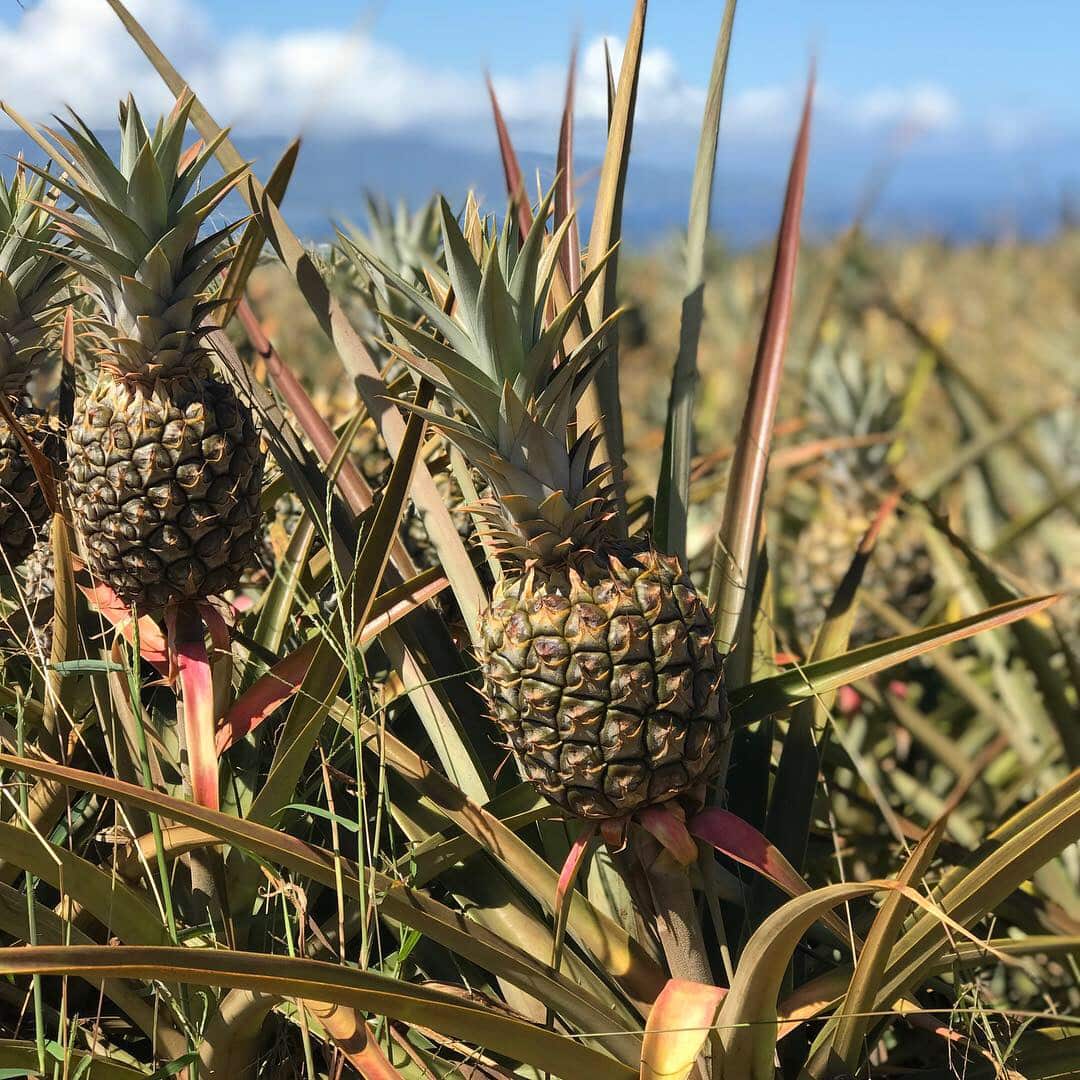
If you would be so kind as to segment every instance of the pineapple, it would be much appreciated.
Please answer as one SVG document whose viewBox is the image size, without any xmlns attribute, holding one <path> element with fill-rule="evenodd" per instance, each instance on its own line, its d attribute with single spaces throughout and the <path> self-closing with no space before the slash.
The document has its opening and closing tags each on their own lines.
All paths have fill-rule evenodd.
<svg viewBox="0 0 1080 1080">
<path fill-rule="evenodd" d="M 30 642 L 31 636 L 46 658 L 51 654 L 53 605 L 55 586 L 53 548 L 46 529 L 45 535 L 40 539 L 19 568 L 19 592 L 21 605 L 29 618 L 29 634 L 23 644 L 24 650 L 31 651 Z"/>
<path fill-rule="evenodd" d="M 889 465 L 890 436 L 900 420 L 902 400 L 889 389 L 882 366 L 871 366 L 856 352 L 826 345 L 812 356 L 806 394 L 815 434 L 823 438 L 839 436 L 882 436 L 881 441 L 829 454 L 814 485 L 809 505 L 800 506 L 797 499 L 789 499 L 784 511 L 796 519 L 795 547 L 789 559 L 794 625 L 801 644 L 809 646 L 862 537 L 875 517 L 885 494 L 896 486 Z M 918 623 L 929 605 L 934 580 L 932 563 L 919 526 L 902 518 L 890 522 L 880 537 L 863 581 L 868 588 L 880 588 L 907 618 Z M 876 636 L 868 615 L 859 613 L 852 636 L 853 644 L 864 644 Z"/>
<path fill-rule="evenodd" d="M 45 175 L 30 179 L 21 163 L 10 184 L 0 177 L 0 371 L 0 388 L 11 412 L 31 442 L 50 459 L 55 459 L 58 442 L 44 407 L 31 386 L 33 376 L 46 356 L 50 345 L 47 318 L 66 277 L 66 263 L 51 250 L 55 229 L 45 205 L 48 179 Z M 22 442 L 0 414 L 0 568 L 19 565 L 31 553 L 50 511 Z"/>
<path fill-rule="evenodd" d="M 216 378 L 206 340 L 213 327 L 207 320 L 217 304 L 209 289 L 230 258 L 225 229 L 200 239 L 200 228 L 236 182 L 240 171 L 195 188 L 215 149 L 212 145 L 183 152 L 182 142 L 193 98 L 186 94 L 150 134 L 131 98 L 120 106 L 120 151 L 118 164 L 77 115 L 49 140 L 34 133 L 68 175 L 58 186 L 82 214 L 53 210 L 61 228 L 84 258 L 77 264 L 101 312 L 91 334 L 100 367 L 95 386 L 78 399 L 68 437 L 68 481 L 73 513 L 92 574 L 141 611 L 157 614 L 168 605 L 217 595 L 235 585 L 251 557 L 258 532 L 262 458 L 252 416 L 228 384 Z"/>
<path fill-rule="evenodd" d="M 484 513 L 504 571 L 482 620 L 479 650 L 485 693 L 495 720 L 506 734 L 526 779 L 569 813 L 590 819 L 615 819 L 678 797 L 698 798 L 714 770 L 728 726 L 721 665 L 707 608 L 677 560 L 655 551 L 646 536 L 621 537 L 612 504 L 610 469 L 593 463 L 593 433 L 567 436 L 574 409 L 602 359 L 595 346 L 611 324 L 599 328 L 571 352 L 563 338 L 595 278 L 588 278 L 562 311 L 545 328 L 545 310 L 557 243 L 543 244 L 550 195 L 520 249 L 510 214 L 498 239 L 490 239 L 476 218 L 469 223 L 470 245 L 444 201 L 440 210 L 449 274 L 423 292 L 374 259 L 373 268 L 426 315 L 431 333 L 388 314 L 399 339 L 397 354 L 438 387 L 450 404 L 439 410 L 421 410 L 487 479 L 492 494 Z M 442 311 L 450 287 L 456 300 L 452 317 Z M 570 355 L 556 365 L 557 352 L 565 346 Z"/>
</svg>

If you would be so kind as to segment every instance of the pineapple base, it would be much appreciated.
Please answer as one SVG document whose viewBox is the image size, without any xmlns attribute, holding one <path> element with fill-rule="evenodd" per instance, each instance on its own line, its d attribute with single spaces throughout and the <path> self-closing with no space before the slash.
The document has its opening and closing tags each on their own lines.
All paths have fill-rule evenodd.
<svg viewBox="0 0 1080 1080">
<path fill-rule="evenodd" d="M 237 400 L 232 387 L 213 378 L 187 378 L 159 383 L 152 393 L 103 376 L 90 396 L 79 401 L 68 439 L 69 479 L 74 515 L 93 575 L 110 586 L 126 602 L 145 612 L 158 612 L 168 604 L 217 595 L 236 585 L 253 556 L 261 519 L 259 499 L 263 467 L 257 436 L 249 410 Z"/>
<path fill-rule="evenodd" d="M 661 555 L 642 542 L 631 541 L 599 551 L 577 553 L 566 563 L 503 578 L 483 619 L 482 671 L 495 720 L 507 735 L 526 778 L 547 797 L 577 816 L 594 819 L 617 818 L 700 789 L 714 774 L 729 725 L 722 676 L 722 660 L 715 646 L 713 624 L 704 602 L 676 559 Z"/>
</svg>

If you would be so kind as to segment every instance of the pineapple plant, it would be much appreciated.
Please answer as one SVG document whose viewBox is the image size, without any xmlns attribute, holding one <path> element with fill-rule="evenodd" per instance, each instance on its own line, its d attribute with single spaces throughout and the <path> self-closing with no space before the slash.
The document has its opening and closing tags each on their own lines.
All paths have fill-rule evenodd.
<svg viewBox="0 0 1080 1080">
<path fill-rule="evenodd" d="M 503 572 L 481 621 L 480 664 L 490 713 L 508 738 L 524 777 L 554 803 L 583 818 L 609 820 L 682 797 L 699 798 L 716 765 L 728 729 L 722 669 L 709 610 L 678 561 L 655 550 L 647 536 L 620 534 L 609 467 L 595 461 L 593 433 L 569 434 L 575 407 L 604 357 L 597 347 L 611 319 L 572 350 L 564 339 L 596 276 L 590 274 L 548 328 L 543 319 L 558 244 L 542 244 L 551 196 L 541 205 L 520 250 L 511 214 L 497 238 L 475 218 L 463 233 L 445 201 L 440 205 L 448 272 L 444 281 L 430 274 L 426 290 L 371 256 L 371 266 L 427 316 L 430 332 L 389 313 L 385 317 L 398 336 L 397 355 L 438 387 L 447 403 L 443 410 L 421 410 L 485 477 L 492 492 L 485 509 L 488 539 L 499 554 Z M 452 314 L 443 312 L 450 289 L 455 299 Z M 568 355 L 560 365 L 553 362 L 563 347 Z"/>
<path fill-rule="evenodd" d="M 339 244 L 313 248 L 311 254 L 333 292 L 341 296 L 370 353 L 380 365 L 384 380 L 391 385 L 408 371 L 388 350 L 383 342 L 390 334 L 380 312 L 386 311 L 399 318 L 416 320 L 421 314 L 407 298 L 386 288 L 382 280 L 370 274 L 365 260 L 356 256 L 360 250 L 382 261 L 414 287 L 423 279 L 425 270 L 443 267 L 437 200 L 433 199 L 412 212 L 403 201 L 393 205 L 372 193 L 365 196 L 367 229 L 350 224 L 342 233 Z M 375 424 L 369 420 L 358 429 L 352 443 L 352 457 L 372 491 L 379 492 L 387 482 L 393 461 Z M 445 447 L 433 446 L 424 457 L 462 538 L 475 538 L 475 529 L 460 483 L 452 471 Z M 303 511 L 296 497 L 286 493 L 275 505 L 272 520 L 260 545 L 259 562 L 271 573 Z M 418 567 L 424 569 L 438 565 L 438 555 L 414 506 L 410 503 L 404 513 L 401 532 L 406 548 Z M 316 386 L 316 391 L 330 415 L 343 416 L 350 410 L 339 393 Z"/>
<path fill-rule="evenodd" d="M 369 193 L 365 198 L 367 229 L 351 225 L 340 233 L 340 238 L 321 261 L 330 287 L 347 299 L 359 301 L 350 307 L 366 346 L 380 365 L 384 380 L 391 386 L 408 371 L 384 344 L 390 333 L 382 313 L 415 322 L 422 314 L 408 297 L 387 287 L 380 276 L 371 274 L 361 252 L 392 268 L 401 278 L 415 288 L 423 281 L 426 272 L 443 272 L 445 265 L 439 221 L 439 201 L 433 198 L 413 212 L 401 201 L 392 206 L 384 199 Z M 475 530 L 460 483 L 452 471 L 445 447 L 435 447 L 426 455 L 427 465 L 463 539 L 475 537 Z M 380 491 L 388 480 L 393 461 L 375 424 L 368 421 L 358 431 L 353 444 L 353 458 L 373 491 Z M 410 502 L 401 525 L 406 548 L 420 569 L 438 565 L 438 556 L 419 515 Z"/>
<path fill-rule="evenodd" d="M 811 433 L 821 438 L 848 437 L 865 443 L 829 453 L 806 487 L 787 500 L 783 511 L 794 521 L 794 544 L 788 562 L 794 626 L 799 642 L 809 646 L 848 564 L 888 492 L 896 487 L 888 455 L 903 408 L 902 398 L 891 389 L 882 366 L 870 364 L 861 354 L 838 343 L 822 345 L 811 358 L 805 387 Z M 928 608 L 934 581 L 932 563 L 919 526 L 903 518 L 890 522 L 878 542 L 864 579 L 866 587 L 882 589 L 908 619 L 917 623 Z M 867 614 L 858 614 L 852 640 L 860 645 L 875 636 Z"/>
<path fill-rule="evenodd" d="M 251 558 L 258 531 L 262 456 L 251 414 L 230 385 L 216 377 L 207 340 L 217 302 L 211 287 L 230 259 L 227 228 L 200 238 L 201 228 L 237 180 L 238 172 L 196 187 L 215 149 L 213 144 L 184 152 L 183 140 L 193 98 L 186 94 L 150 133 L 131 97 L 119 107 L 120 151 L 117 162 L 76 114 L 48 139 L 23 123 L 67 173 L 56 185 L 81 213 L 51 209 L 78 254 L 77 267 L 98 308 L 89 333 L 99 365 L 95 384 L 78 398 L 68 436 L 68 484 L 73 515 L 91 572 L 127 604 L 157 614 L 168 605 L 217 595 L 234 586 Z"/>
<path fill-rule="evenodd" d="M 49 177 L 31 177 L 21 162 L 10 182 L 0 177 L 0 354 L 0 388 L 10 413 L 30 442 L 49 459 L 55 459 L 58 441 L 40 394 L 35 392 L 34 377 L 51 348 L 49 317 L 68 274 L 64 259 L 52 248 L 56 229 L 47 207 Z M 4 416 L 0 414 L 0 552 L 4 569 L 17 566 L 30 555 L 51 512 L 23 442 Z"/>
</svg>

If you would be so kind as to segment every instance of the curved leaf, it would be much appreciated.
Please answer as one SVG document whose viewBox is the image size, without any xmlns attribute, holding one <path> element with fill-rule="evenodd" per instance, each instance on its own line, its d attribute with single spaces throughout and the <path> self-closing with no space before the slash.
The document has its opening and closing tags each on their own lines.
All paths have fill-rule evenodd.
<svg viewBox="0 0 1080 1080">
<path fill-rule="evenodd" d="M 672 978 L 667 984 L 650 1010 L 642 1046 L 640 1080 L 688 1080 L 710 1033 L 727 989 Z"/>
<path fill-rule="evenodd" d="M 609 1056 L 549 1030 L 451 994 L 409 984 L 371 972 L 318 961 L 237 951 L 166 947 L 44 946 L 0 949 L 0 975 L 36 974 L 169 980 L 198 985 L 213 985 L 249 989 L 293 998 L 337 1004 L 423 1026 L 490 1049 L 564 1077 L 579 1076 L 633 1080 L 635 1072 Z"/>
<path fill-rule="evenodd" d="M 749 724 L 805 699 L 828 693 L 843 686 L 941 647 L 1033 615 L 1057 601 L 1060 596 L 1050 595 L 1015 600 L 989 608 L 972 616 L 902 636 L 871 644 L 836 657 L 810 664 L 732 691 L 730 703 L 738 724 Z"/>
</svg>

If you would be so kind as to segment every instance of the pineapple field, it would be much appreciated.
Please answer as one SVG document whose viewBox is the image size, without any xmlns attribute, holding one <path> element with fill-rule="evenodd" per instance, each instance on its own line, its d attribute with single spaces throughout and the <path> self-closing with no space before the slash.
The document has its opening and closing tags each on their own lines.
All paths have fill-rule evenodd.
<svg viewBox="0 0 1080 1080">
<path fill-rule="evenodd" d="M 868 1080 L 891 1077 L 1039 1080 L 1080 1076 L 1080 427 L 1078 234 L 971 246 L 874 240 L 859 217 L 833 238 L 802 238 L 803 192 L 814 145 L 814 72 L 809 76 L 774 245 L 732 253 L 709 226 L 735 0 L 717 12 L 716 47 L 681 235 L 647 252 L 621 243 L 647 12 L 635 2 L 620 65 L 609 67 L 607 143 L 597 176 L 575 175 L 573 60 L 549 172 L 527 177 L 492 89 L 492 117 L 507 185 L 496 199 L 450 190 L 412 208 L 371 195 L 329 245 L 294 233 L 286 197 L 301 142 L 274 164 L 245 162 L 219 121 L 120 0 L 105 0 L 176 102 L 159 118 L 126 96 L 108 138 L 73 110 L 45 126 L 2 104 L 36 153 L 2 165 L 0 223 L 0 1064 L 2 1076 L 419 1080 Z"/>
</svg>

